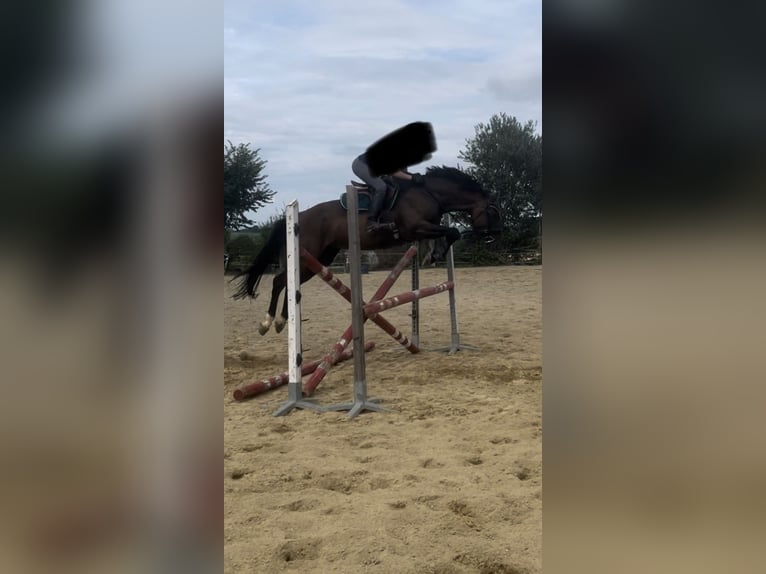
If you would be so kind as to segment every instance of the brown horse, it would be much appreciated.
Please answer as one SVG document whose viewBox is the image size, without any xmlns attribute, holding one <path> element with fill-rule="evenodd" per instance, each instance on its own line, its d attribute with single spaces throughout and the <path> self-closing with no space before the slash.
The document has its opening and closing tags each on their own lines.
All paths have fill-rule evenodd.
<svg viewBox="0 0 766 574">
<path fill-rule="evenodd" d="M 366 233 L 366 213 L 360 213 L 359 226 L 361 249 L 366 250 L 382 249 L 405 243 L 442 238 L 432 256 L 433 261 L 443 260 L 449 248 L 461 236 L 458 229 L 441 225 L 442 214 L 453 212 L 465 212 L 470 214 L 473 229 L 486 235 L 500 232 L 502 228 L 499 210 L 488 193 L 484 191 L 476 180 L 454 167 L 429 168 L 421 185 L 397 179 L 400 188 L 398 200 L 390 211 L 384 213 L 380 221 L 389 221 L 392 229 Z M 332 262 L 340 250 L 348 247 L 348 235 L 346 211 L 338 200 L 319 203 L 299 214 L 300 245 L 327 266 Z M 276 224 L 267 242 L 249 269 L 234 278 L 240 278 L 235 298 L 254 297 L 261 278 L 271 265 L 284 260 L 286 237 L 285 220 L 281 219 Z M 286 285 L 286 271 L 281 271 L 274 276 L 271 299 L 266 318 L 259 324 L 259 332 L 263 335 L 268 331 L 275 318 L 278 297 Z M 285 297 L 281 315 L 275 322 L 275 331 L 280 332 L 287 321 L 287 297 Z M 315 274 L 301 265 L 300 279 L 303 284 Z"/>
</svg>

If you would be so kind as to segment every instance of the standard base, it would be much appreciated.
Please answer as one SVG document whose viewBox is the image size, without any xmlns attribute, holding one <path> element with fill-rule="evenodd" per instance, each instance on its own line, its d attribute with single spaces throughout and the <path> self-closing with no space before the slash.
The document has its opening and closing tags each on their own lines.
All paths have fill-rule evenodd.
<svg viewBox="0 0 766 574">
<path fill-rule="evenodd" d="M 288 414 L 294 409 L 302 409 L 311 410 L 319 412 L 325 412 L 325 408 L 310 401 L 316 400 L 312 398 L 302 398 L 298 400 L 288 400 L 273 413 L 273 416 L 283 416 Z"/>
<path fill-rule="evenodd" d="M 378 405 L 379 399 L 375 398 L 369 398 L 364 401 L 357 401 L 349 403 L 344 403 L 325 407 L 324 411 L 349 411 L 348 418 L 352 419 L 365 410 L 377 412 L 392 412 L 392 410 Z"/>
<path fill-rule="evenodd" d="M 479 351 L 479 348 L 471 345 L 461 344 L 446 347 L 430 348 L 421 346 L 420 349 L 431 352 L 446 352 L 448 355 L 452 355 L 456 353 L 461 350 Z"/>
</svg>

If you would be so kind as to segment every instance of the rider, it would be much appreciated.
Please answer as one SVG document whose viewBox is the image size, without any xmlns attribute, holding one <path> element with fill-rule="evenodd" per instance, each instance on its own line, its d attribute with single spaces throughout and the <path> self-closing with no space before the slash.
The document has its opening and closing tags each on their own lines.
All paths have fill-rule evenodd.
<svg viewBox="0 0 766 574">
<path fill-rule="evenodd" d="M 373 191 L 370 207 L 368 213 L 366 232 L 373 232 L 387 226 L 380 224 L 379 219 L 383 206 L 387 189 L 387 184 L 379 177 L 372 175 L 367 160 L 366 153 L 362 153 L 352 161 L 352 170 L 354 174 L 367 184 L 368 184 Z M 381 174 L 413 181 L 415 184 L 424 184 L 423 176 L 419 174 L 410 174 L 404 167 L 390 174 Z"/>
</svg>

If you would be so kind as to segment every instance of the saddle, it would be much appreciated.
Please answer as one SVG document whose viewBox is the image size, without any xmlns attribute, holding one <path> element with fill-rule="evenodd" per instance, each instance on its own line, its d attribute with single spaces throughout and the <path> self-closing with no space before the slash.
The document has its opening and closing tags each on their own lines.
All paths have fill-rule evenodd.
<svg viewBox="0 0 766 574">
<path fill-rule="evenodd" d="M 351 185 L 358 190 L 358 196 L 359 212 L 365 212 L 369 210 L 371 203 L 372 194 L 373 190 L 367 184 L 353 180 L 351 180 Z M 382 178 L 387 184 L 386 198 L 384 203 L 383 212 L 392 210 L 395 205 L 399 195 L 400 188 L 393 178 Z M 347 199 L 347 193 L 341 193 L 340 202 L 344 210 L 348 210 Z"/>
</svg>

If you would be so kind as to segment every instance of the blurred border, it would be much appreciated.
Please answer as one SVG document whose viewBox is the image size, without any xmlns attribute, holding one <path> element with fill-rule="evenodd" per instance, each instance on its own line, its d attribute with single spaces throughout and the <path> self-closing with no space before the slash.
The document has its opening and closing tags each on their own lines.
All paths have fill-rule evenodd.
<svg viewBox="0 0 766 574">
<path fill-rule="evenodd" d="M 79 2 L 66 0 L 9 5 L 1 26 L 5 87 L 0 104 L 0 173 L 0 358 L 3 399 L 0 403 L 0 569 L 7 572 L 219 571 L 222 563 L 221 527 L 223 512 L 221 469 L 222 433 L 220 404 L 222 327 L 220 301 L 221 195 L 220 139 L 223 121 L 222 66 L 222 5 L 218 2 Z"/>
<path fill-rule="evenodd" d="M 765 569 L 759 542 L 766 532 L 761 489 L 766 473 L 762 451 L 764 391 L 761 382 L 762 326 L 766 320 L 763 210 L 766 84 L 756 53 L 758 7 L 744 14 L 736 8 L 686 2 L 667 4 L 622 1 L 607 3 L 547 2 L 544 6 L 544 64 L 546 259 L 544 274 L 544 568 L 551 573 L 673 572 L 751 572 Z"/>
</svg>

